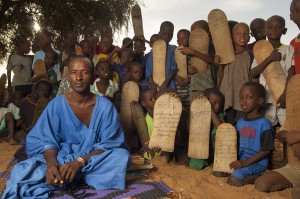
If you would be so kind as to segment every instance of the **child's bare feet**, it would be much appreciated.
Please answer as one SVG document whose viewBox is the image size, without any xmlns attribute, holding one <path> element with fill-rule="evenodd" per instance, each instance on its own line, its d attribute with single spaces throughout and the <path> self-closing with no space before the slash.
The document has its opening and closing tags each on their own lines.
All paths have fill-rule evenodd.
<svg viewBox="0 0 300 199">
<path fill-rule="evenodd" d="M 18 145 L 18 142 L 13 139 L 9 139 L 8 143 L 11 145 Z"/>
</svg>

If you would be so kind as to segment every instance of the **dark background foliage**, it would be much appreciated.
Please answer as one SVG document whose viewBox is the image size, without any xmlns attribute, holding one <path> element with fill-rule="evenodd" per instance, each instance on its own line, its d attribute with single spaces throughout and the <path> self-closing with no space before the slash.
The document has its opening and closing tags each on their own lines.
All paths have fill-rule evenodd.
<svg viewBox="0 0 300 199">
<path fill-rule="evenodd" d="M 49 30 L 53 35 L 53 44 L 69 31 L 74 31 L 79 34 L 81 34 L 84 27 L 89 26 L 93 26 L 97 33 L 102 25 L 110 23 L 114 30 L 120 30 L 122 26 L 128 26 L 131 7 L 135 4 L 141 2 L 138 0 L 0 0 L 0 62 L 5 60 L 8 54 L 14 50 L 14 43 L 16 36 L 24 36 L 33 41 L 35 34 L 33 27 L 36 21 L 41 27 Z"/>
</svg>

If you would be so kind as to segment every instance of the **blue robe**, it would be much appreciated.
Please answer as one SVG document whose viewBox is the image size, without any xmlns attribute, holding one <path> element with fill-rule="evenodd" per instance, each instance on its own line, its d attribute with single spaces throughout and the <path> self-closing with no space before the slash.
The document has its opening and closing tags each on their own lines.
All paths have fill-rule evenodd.
<svg viewBox="0 0 300 199">
<path fill-rule="evenodd" d="M 112 103 L 105 98 L 97 95 L 96 102 L 92 115 L 89 128 L 77 118 L 66 100 L 65 96 L 58 96 L 51 101 L 43 112 L 37 123 L 27 137 L 26 149 L 29 159 L 18 164 L 14 168 L 10 179 L 1 198 L 48 198 L 48 192 L 59 188 L 48 184 L 45 182 L 47 169 L 43 153 L 46 149 L 56 148 L 58 152 L 57 159 L 60 165 L 72 161 L 78 157 L 89 153 L 96 149 L 104 150 L 102 154 L 92 156 L 78 175 L 89 185 L 99 190 L 112 188 L 121 189 L 125 189 L 125 178 L 126 170 L 130 155 L 126 149 L 126 145 L 124 139 L 124 134 L 118 119 L 118 115 Z"/>
</svg>

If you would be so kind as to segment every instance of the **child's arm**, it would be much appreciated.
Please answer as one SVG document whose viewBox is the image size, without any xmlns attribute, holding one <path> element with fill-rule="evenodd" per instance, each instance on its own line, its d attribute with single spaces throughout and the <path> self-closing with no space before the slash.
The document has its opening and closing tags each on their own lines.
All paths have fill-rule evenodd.
<svg viewBox="0 0 300 199">
<path fill-rule="evenodd" d="M 214 60 L 213 57 L 210 56 L 206 54 L 200 52 L 196 50 L 189 47 L 180 47 L 179 49 L 181 53 L 185 55 L 189 55 L 197 57 L 208 63 L 213 63 Z"/>
<path fill-rule="evenodd" d="M 211 112 L 211 116 L 212 122 L 215 128 L 219 128 L 217 127 L 222 124 L 221 120 L 219 118 L 216 113 L 212 110 Z"/>
<path fill-rule="evenodd" d="M 261 63 L 255 67 L 250 70 L 250 76 L 253 78 L 257 78 L 265 69 L 271 62 L 280 61 L 281 59 L 281 53 L 279 53 L 277 49 L 274 49 L 270 55 Z"/>
<path fill-rule="evenodd" d="M 143 34 L 140 38 L 146 43 L 148 43 L 150 46 L 150 41 L 146 40 Z"/>
<path fill-rule="evenodd" d="M 277 137 L 280 140 L 287 143 L 288 145 L 292 145 L 298 143 L 300 143 L 300 132 L 298 131 L 296 131 L 292 130 L 288 132 L 284 130 L 282 131 L 280 131 Z"/>
<path fill-rule="evenodd" d="M 11 69 L 7 68 L 7 72 L 8 86 L 7 88 L 9 93 L 12 93 L 11 79 Z"/>
<path fill-rule="evenodd" d="M 282 94 L 279 98 L 277 102 L 278 103 L 280 103 L 280 107 L 282 108 L 286 108 L 286 92 L 287 86 L 289 79 L 295 74 L 295 70 L 293 65 L 288 71 L 288 74 L 286 82 L 285 88 Z"/>
<path fill-rule="evenodd" d="M 160 87 L 160 89 L 166 89 L 170 83 L 175 77 L 177 73 L 177 69 L 170 71 L 169 75 L 168 76 L 165 80 Z"/>
<path fill-rule="evenodd" d="M 257 154 L 245 160 L 237 160 L 231 163 L 230 164 L 230 168 L 236 169 L 240 169 L 241 168 L 246 167 L 254 163 L 259 161 L 264 158 L 268 155 L 269 155 L 271 151 L 269 150 L 264 150 L 257 153 Z"/>
<path fill-rule="evenodd" d="M 111 62 L 111 58 L 112 58 L 114 54 L 120 51 L 120 47 L 116 46 L 112 52 L 108 54 L 108 55 L 106 59 L 110 64 L 111 65 L 115 64 Z"/>
<path fill-rule="evenodd" d="M 43 79 L 48 79 L 49 78 L 47 73 L 42 73 L 44 74 L 41 74 L 32 78 L 32 82 L 35 83 L 39 81 L 39 80 L 45 78 Z"/>
</svg>

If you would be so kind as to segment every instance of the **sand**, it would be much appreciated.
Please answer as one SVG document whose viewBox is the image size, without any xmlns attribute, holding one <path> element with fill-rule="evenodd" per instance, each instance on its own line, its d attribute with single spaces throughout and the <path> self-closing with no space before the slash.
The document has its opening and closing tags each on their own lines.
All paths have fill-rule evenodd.
<svg viewBox="0 0 300 199">
<path fill-rule="evenodd" d="M 156 178 L 160 179 L 177 192 L 180 198 L 187 199 L 227 199 L 231 198 L 244 199 L 282 199 L 291 198 L 290 193 L 290 189 L 285 190 L 279 192 L 267 193 L 260 192 L 255 190 L 253 185 L 249 185 L 242 187 L 235 187 L 231 186 L 226 183 L 227 178 L 219 178 L 212 175 L 212 167 L 210 166 L 201 171 L 190 169 L 188 166 L 180 165 L 175 162 L 165 163 L 162 157 L 156 159 L 151 161 L 156 168 L 152 171 L 151 171 L 149 175 Z"/>
</svg>

